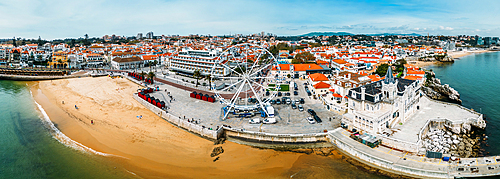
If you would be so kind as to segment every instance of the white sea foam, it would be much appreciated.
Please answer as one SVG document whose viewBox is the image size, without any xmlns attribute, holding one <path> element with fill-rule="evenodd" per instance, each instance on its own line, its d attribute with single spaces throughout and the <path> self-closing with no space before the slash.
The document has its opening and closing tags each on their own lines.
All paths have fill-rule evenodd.
<svg viewBox="0 0 500 179">
<path fill-rule="evenodd" d="M 52 136 L 58 141 L 64 145 L 74 149 L 77 150 L 98 155 L 105 156 L 110 156 L 126 158 L 124 157 L 105 153 L 97 151 L 93 149 L 75 141 L 68 137 L 58 129 L 50 119 L 49 117 L 41 105 L 39 104 L 34 100 L 35 103 L 40 111 L 42 115 L 41 119 L 51 132 Z M 33 97 L 31 90 L 30 92 L 31 96 Z"/>
</svg>

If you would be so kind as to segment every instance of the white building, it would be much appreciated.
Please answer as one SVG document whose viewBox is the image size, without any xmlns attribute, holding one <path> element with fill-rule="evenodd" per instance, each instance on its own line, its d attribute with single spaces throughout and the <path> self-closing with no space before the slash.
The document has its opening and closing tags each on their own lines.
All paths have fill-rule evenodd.
<svg viewBox="0 0 500 179">
<path fill-rule="evenodd" d="M 128 69 L 133 69 L 145 66 L 143 60 L 139 57 L 132 57 L 124 58 L 116 57 L 118 58 L 114 58 L 111 62 L 113 69 L 123 70 Z"/>
<path fill-rule="evenodd" d="M 178 53 L 180 54 L 175 54 L 171 56 L 170 61 L 170 70 L 189 74 L 193 74 L 196 69 L 200 71 L 202 75 L 206 75 L 211 74 L 212 69 L 214 66 L 219 60 L 217 56 L 218 55 L 216 51 L 189 50 L 184 50 Z M 223 76 L 229 75 L 229 69 L 219 66 L 214 73 Z"/>
<path fill-rule="evenodd" d="M 405 123 L 409 118 L 418 108 L 420 97 L 419 91 L 421 86 L 418 81 L 403 79 L 395 79 L 392 75 L 392 70 L 389 68 L 388 72 L 385 79 L 349 90 L 348 99 L 348 113 L 344 114 L 342 120 L 342 124 L 350 130 L 354 129 L 368 132 L 373 134 L 386 132 L 386 129 L 392 128 L 400 123 Z"/>
</svg>

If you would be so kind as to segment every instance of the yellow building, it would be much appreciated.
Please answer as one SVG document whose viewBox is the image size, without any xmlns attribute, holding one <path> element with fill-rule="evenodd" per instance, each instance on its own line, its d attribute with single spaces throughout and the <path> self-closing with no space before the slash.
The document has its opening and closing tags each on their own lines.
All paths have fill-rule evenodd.
<svg viewBox="0 0 500 179">
<path fill-rule="evenodd" d="M 69 67 L 68 56 L 69 55 L 65 52 L 55 52 L 52 57 L 51 61 L 48 62 L 48 64 L 50 67 L 51 68 L 65 68 Z"/>
</svg>

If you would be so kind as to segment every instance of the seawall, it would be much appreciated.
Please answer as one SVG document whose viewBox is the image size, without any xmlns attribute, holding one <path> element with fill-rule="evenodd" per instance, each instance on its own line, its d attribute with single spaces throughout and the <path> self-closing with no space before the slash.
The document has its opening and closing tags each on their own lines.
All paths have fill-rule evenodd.
<svg viewBox="0 0 500 179">
<path fill-rule="evenodd" d="M 189 122 L 188 121 L 177 116 L 172 115 L 148 102 L 138 96 L 137 93 L 133 93 L 133 98 L 140 103 L 145 107 L 159 116 L 165 120 L 177 126 L 190 132 L 208 139 L 212 140 L 216 140 L 222 137 L 232 137 L 237 139 L 242 140 L 253 142 L 275 144 L 284 143 L 296 143 L 294 144 L 308 143 L 327 142 L 327 133 L 296 134 L 277 134 L 260 132 L 248 131 L 226 127 L 222 127 L 217 130 L 209 130 L 208 128 L 204 128 L 200 125 Z"/>
<path fill-rule="evenodd" d="M 216 140 L 219 138 L 223 131 L 223 129 L 221 128 L 217 130 L 210 130 L 201 126 L 187 121 L 179 117 L 174 116 L 142 99 L 136 94 L 138 93 L 134 93 L 133 98 L 140 103 L 145 107 L 160 117 L 174 125 L 186 130 L 190 132 L 211 140 Z"/>
<path fill-rule="evenodd" d="M 88 75 L 84 75 L 72 76 L 73 75 L 65 76 L 32 76 L 14 75 L 0 74 L 0 79 L 6 80 L 21 81 L 32 81 L 51 80 L 62 79 L 75 78 L 84 77 L 88 77 Z"/>
</svg>

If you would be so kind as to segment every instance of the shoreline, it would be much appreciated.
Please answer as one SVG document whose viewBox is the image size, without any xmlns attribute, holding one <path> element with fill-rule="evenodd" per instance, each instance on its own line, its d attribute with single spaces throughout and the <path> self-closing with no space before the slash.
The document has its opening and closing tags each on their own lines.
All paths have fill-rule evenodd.
<svg viewBox="0 0 500 179">
<path fill-rule="evenodd" d="M 456 59 L 454 58 L 459 58 L 459 59 L 463 57 L 475 54 L 489 53 L 493 52 L 497 52 L 498 51 L 484 50 L 478 50 L 476 51 L 469 51 L 463 52 L 465 51 L 460 51 L 448 52 L 448 54 L 451 58 Z"/>
<path fill-rule="evenodd" d="M 486 53 L 498 52 L 499 51 L 484 50 L 481 50 L 477 51 L 466 51 L 468 52 L 458 51 L 448 52 L 448 56 L 455 60 L 459 60 L 464 57 L 471 55 Z M 408 64 L 411 64 L 416 66 L 420 68 L 424 68 L 428 66 L 438 65 L 442 64 L 451 63 L 451 62 L 430 61 L 408 61 Z"/>
<path fill-rule="evenodd" d="M 166 177 L 182 178 L 187 177 L 219 177 L 223 176 L 240 177 L 250 175 L 254 176 L 280 178 L 288 178 L 287 174 L 305 154 L 294 153 L 293 151 L 283 151 L 255 148 L 230 142 L 220 145 L 214 145 L 212 141 L 209 141 L 175 126 L 157 116 L 145 106 L 134 100 L 132 94 L 136 84 L 124 78 L 112 79 L 105 77 L 96 78 L 76 79 L 37 82 L 39 89 L 33 88 L 35 100 L 39 101 L 42 106 L 45 101 L 42 97 L 46 96 L 49 116 L 51 112 L 51 102 L 57 117 L 57 108 L 70 118 L 50 118 L 63 133 L 67 133 L 68 137 L 78 142 L 87 138 L 87 143 L 82 141 L 82 144 L 97 151 L 124 157 L 126 159 L 110 158 L 122 166 L 125 170 L 138 176 L 147 178 Z M 177 135 L 178 139 L 167 142 L 158 139 L 156 125 L 170 129 L 164 136 Z M 129 126 L 134 124 L 133 129 L 141 128 L 142 138 L 128 141 L 126 136 L 137 134 L 128 130 Z M 215 147 L 223 147 L 226 152 L 215 159 L 210 157 L 210 151 Z M 142 119 L 134 119 L 135 115 L 129 112 L 144 111 Z M 375 172 L 387 176 L 383 169 Z M 73 109 L 73 104 L 77 104 L 80 109 Z M 127 89 L 117 84 L 128 85 Z M 89 124 L 93 118 L 96 124 Z M 61 99 L 65 99 L 65 104 L 60 103 Z M 344 155 L 346 157 L 357 160 L 349 155 Z M 171 145 L 177 145 L 174 149 L 170 149 Z M 139 125 L 135 123 L 146 123 L 147 125 Z M 151 129 L 155 134 L 147 133 Z M 81 131 L 86 134 L 81 137 Z M 369 164 L 364 163 L 364 165 L 374 167 Z M 140 149 L 133 149 L 140 145 Z M 253 161 L 248 161 L 256 158 L 260 158 Z M 230 158 L 225 158 L 230 153 Z M 115 104 L 125 102 L 127 104 Z M 122 115 L 128 111 L 128 115 Z M 240 172 L 244 168 L 246 172 Z M 52 92 L 57 90 L 57 94 Z M 337 149 L 342 153 L 342 149 Z M 124 107 L 126 111 L 121 110 Z M 89 136 L 85 136 L 88 132 Z"/>
<path fill-rule="evenodd" d="M 163 132 L 160 136 L 151 134 L 142 136 L 142 138 L 137 137 L 141 132 L 135 133 L 130 131 L 130 126 L 116 123 L 112 120 L 108 121 L 98 119 L 91 113 L 101 113 L 96 116 L 110 117 L 101 112 L 107 110 L 99 109 L 84 111 L 86 107 L 85 102 L 90 102 L 80 95 L 77 100 L 65 99 L 65 105 L 62 104 L 59 96 L 69 95 L 76 92 L 63 88 L 55 95 L 51 90 L 60 88 L 65 85 L 69 86 L 74 85 L 71 81 L 80 81 L 86 78 L 38 82 L 32 87 L 33 97 L 47 112 L 50 119 L 59 130 L 73 140 L 96 151 L 124 157 L 125 158 L 113 157 L 109 159 L 117 162 L 126 170 L 144 178 L 169 177 L 183 178 L 188 177 L 214 177 L 221 176 L 242 177 L 251 175 L 258 177 L 288 178 L 284 173 L 292 168 L 299 158 L 307 154 L 302 154 L 265 149 L 265 150 L 229 142 L 215 146 L 213 142 L 199 137 L 176 127 L 165 121 L 146 109 L 132 99 L 133 110 L 147 110 L 142 112 L 143 126 L 133 126 L 137 129 L 149 129 L 154 128 L 167 129 L 167 133 Z M 212 149 L 218 146 L 222 146 L 226 152 L 220 155 L 220 160 L 216 162 L 209 156 Z M 168 138 L 179 138 L 169 142 L 158 140 L 159 136 Z M 135 84 L 123 78 L 125 83 L 133 84 L 129 90 L 134 91 Z M 90 103 L 96 106 L 102 105 L 97 98 Z M 131 93 L 118 90 L 119 93 L 126 95 L 131 99 Z M 72 109 L 72 103 L 76 103 L 79 107 L 78 111 Z M 246 173 L 233 168 L 245 169 Z M 94 119 L 94 125 L 90 124 L 90 119 Z M 133 115 L 131 120 L 139 120 Z M 132 140 L 127 138 L 132 136 Z M 57 85 L 50 84 L 57 83 Z"/>
</svg>

